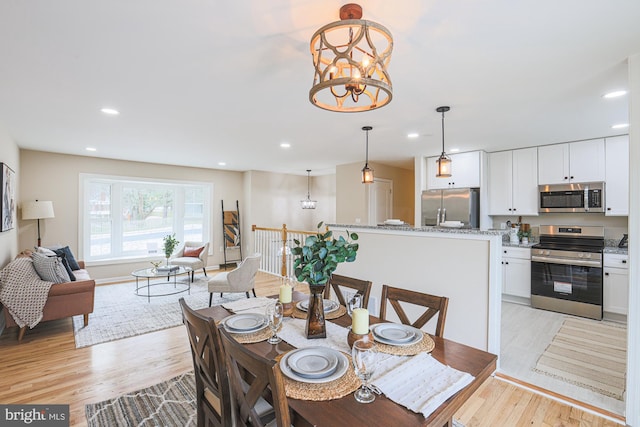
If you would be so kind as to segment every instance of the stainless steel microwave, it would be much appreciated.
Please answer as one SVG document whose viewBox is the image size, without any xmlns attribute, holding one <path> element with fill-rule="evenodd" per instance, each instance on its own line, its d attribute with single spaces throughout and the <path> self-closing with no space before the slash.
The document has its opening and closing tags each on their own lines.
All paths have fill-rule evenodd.
<svg viewBox="0 0 640 427">
<path fill-rule="evenodd" d="M 566 212 L 577 212 L 600 213 L 605 212 L 604 199 L 604 182 L 598 182 L 594 183 L 565 184 L 551 185 L 539 185 L 539 213 Z"/>
</svg>

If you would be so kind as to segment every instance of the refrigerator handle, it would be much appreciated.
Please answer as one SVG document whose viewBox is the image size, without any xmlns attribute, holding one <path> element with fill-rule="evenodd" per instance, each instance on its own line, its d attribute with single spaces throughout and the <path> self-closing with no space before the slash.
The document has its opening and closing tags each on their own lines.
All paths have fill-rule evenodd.
<svg viewBox="0 0 640 427">
<path fill-rule="evenodd" d="M 438 208 L 437 211 L 436 222 L 436 226 L 439 226 L 440 224 L 441 212 L 441 208 Z"/>
<path fill-rule="evenodd" d="M 446 220 L 446 208 L 442 208 L 441 220 L 440 223 L 445 222 Z"/>
</svg>

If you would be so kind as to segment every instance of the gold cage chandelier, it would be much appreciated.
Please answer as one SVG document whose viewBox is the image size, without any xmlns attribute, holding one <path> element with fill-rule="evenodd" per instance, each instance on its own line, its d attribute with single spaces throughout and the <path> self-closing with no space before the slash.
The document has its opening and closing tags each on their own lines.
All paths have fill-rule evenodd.
<svg viewBox="0 0 640 427">
<path fill-rule="evenodd" d="M 324 109 L 337 112 L 359 112 L 372 110 L 386 105 L 392 100 L 392 83 L 387 69 L 389 64 L 393 47 L 393 38 L 388 29 L 377 23 L 361 19 L 363 10 L 359 5 L 351 3 L 340 7 L 340 20 L 326 25 L 314 33 L 310 45 L 315 70 L 313 84 L 309 94 L 309 99 L 312 104 Z"/>
</svg>

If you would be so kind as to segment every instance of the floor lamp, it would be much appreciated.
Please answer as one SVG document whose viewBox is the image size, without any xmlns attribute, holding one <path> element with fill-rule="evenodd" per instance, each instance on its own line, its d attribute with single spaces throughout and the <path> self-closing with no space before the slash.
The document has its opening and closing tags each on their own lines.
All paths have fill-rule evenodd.
<svg viewBox="0 0 640 427">
<path fill-rule="evenodd" d="M 55 217 L 54 212 L 53 205 L 51 201 L 39 201 L 37 200 L 33 202 L 28 202 L 23 205 L 22 210 L 22 219 L 25 220 L 37 219 L 37 225 L 38 233 L 37 246 L 39 247 L 41 246 L 40 223 L 40 219 L 53 218 Z"/>
</svg>

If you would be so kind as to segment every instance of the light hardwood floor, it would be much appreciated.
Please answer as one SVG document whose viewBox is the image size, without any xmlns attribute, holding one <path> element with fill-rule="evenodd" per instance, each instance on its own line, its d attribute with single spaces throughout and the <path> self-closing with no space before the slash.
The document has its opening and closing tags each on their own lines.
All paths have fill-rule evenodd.
<svg viewBox="0 0 640 427">
<path fill-rule="evenodd" d="M 70 426 L 86 426 L 84 404 L 96 402 L 152 385 L 192 369 L 192 362 L 186 335 L 183 326 L 79 349 L 75 348 L 71 319 L 43 323 L 27 332 L 21 344 L 17 342 L 17 328 L 7 329 L 0 338 L 0 403 L 70 404 Z M 458 413 L 457 417 L 468 427 L 480 426 L 616 426 L 613 422 L 531 392 L 520 387 L 490 377 Z M 279 278 L 259 272 L 256 291 L 259 296 L 277 294 Z"/>
</svg>

